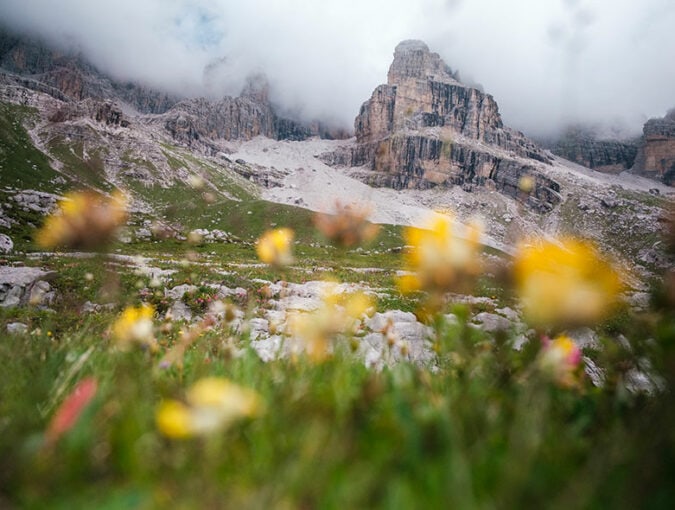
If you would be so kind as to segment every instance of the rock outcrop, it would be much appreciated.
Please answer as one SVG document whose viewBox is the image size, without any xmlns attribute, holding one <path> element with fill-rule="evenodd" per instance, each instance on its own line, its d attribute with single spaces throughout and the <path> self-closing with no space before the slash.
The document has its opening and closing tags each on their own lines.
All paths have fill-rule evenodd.
<svg viewBox="0 0 675 510">
<path fill-rule="evenodd" d="M 642 142 L 632 171 L 637 174 L 657 179 L 671 186 L 675 183 L 675 109 L 671 109 L 664 118 L 651 119 L 644 125 Z"/>
<path fill-rule="evenodd" d="M 30 267 L 20 267 L 0 266 L 0 307 L 9 307 L 30 305 L 41 306 L 51 304 L 55 297 L 55 293 L 48 282 L 57 275 L 53 272 L 44 271 L 38 268 Z"/>
<path fill-rule="evenodd" d="M 62 122 L 80 119 L 80 118 L 87 117 L 102 123 L 108 126 L 128 127 L 131 123 L 118 105 L 111 101 L 101 101 L 88 98 L 82 101 L 74 102 L 65 102 L 58 105 L 58 106 L 49 117 L 49 122 Z"/>
<path fill-rule="evenodd" d="M 573 162 L 601 172 L 612 173 L 620 173 L 633 167 L 638 150 L 639 140 L 600 139 L 591 129 L 580 126 L 569 126 L 560 137 L 549 145 L 551 152 Z"/>
<path fill-rule="evenodd" d="M 522 197 L 517 185 L 524 175 L 534 179 L 533 191 L 526 200 L 535 209 L 548 210 L 559 201 L 558 184 L 541 174 L 533 163 L 550 163 L 546 154 L 533 142 L 520 133 L 504 126 L 494 98 L 478 89 L 461 83 L 458 74 L 451 69 L 421 41 L 405 41 L 397 45 L 388 75 L 388 83 L 376 88 L 371 98 L 363 104 L 355 121 L 356 147 L 347 153 L 324 155 L 327 163 L 369 167 L 373 172 L 367 180 L 372 184 L 397 188 L 427 188 L 440 185 L 459 185 L 470 191 L 475 186 L 489 186 L 515 197 Z"/>
</svg>

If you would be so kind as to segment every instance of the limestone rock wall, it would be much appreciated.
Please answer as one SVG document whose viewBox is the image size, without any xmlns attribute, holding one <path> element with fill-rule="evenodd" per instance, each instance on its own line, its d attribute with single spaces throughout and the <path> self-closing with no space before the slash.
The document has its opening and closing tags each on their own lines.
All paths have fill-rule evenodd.
<svg viewBox="0 0 675 510">
<path fill-rule="evenodd" d="M 618 173 L 628 170 L 633 167 L 638 151 L 639 140 L 623 140 L 599 139 L 592 131 L 581 126 L 572 126 L 565 130 L 560 138 L 548 144 L 553 153 L 576 163 L 601 172 L 612 173 Z"/>
<path fill-rule="evenodd" d="M 377 87 L 369 100 L 363 104 L 355 121 L 356 147 L 347 152 L 323 155 L 322 159 L 328 163 L 355 166 L 368 166 L 373 172 L 370 183 L 399 189 L 460 185 L 467 189 L 477 186 L 491 186 L 505 193 L 518 196 L 518 180 L 524 175 L 535 176 L 535 188 L 529 205 L 545 211 L 559 201 L 559 185 L 539 174 L 535 166 L 521 162 L 525 158 L 547 163 L 551 161 L 544 151 L 521 133 L 504 126 L 494 98 L 478 89 L 461 84 L 458 73 L 453 71 L 421 41 L 405 41 L 397 46 L 388 75 L 388 83 Z"/>
</svg>

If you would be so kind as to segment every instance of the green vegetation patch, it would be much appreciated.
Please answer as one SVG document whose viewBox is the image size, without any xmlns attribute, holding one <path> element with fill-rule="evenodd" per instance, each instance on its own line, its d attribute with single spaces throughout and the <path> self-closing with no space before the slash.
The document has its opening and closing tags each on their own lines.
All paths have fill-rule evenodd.
<svg viewBox="0 0 675 510">
<path fill-rule="evenodd" d="M 35 147 L 24 125 L 32 123 L 37 115 L 37 110 L 27 107 L 0 102 L 0 186 L 21 189 L 33 189 L 59 193 L 70 187 L 70 180 L 61 175 L 50 166 L 49 158 Z"/>
</svg>

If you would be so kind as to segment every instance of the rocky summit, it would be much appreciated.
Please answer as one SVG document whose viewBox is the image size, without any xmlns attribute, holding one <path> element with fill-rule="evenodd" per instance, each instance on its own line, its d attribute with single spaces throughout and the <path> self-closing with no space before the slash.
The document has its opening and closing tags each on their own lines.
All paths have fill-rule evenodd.
<svg viewBox="0 0 675 510">
<path fill-rule="evenodd" d="M 545 212 L 559 202 L 559 184 L 538 171 L 538 165 L 550 163 L 550 158 L 533 142 L 519 132 L 504 126 L 496 102 L 492 96 L 461 82 L 458 75 L 436 53 L 432 53 L 424 42 L 411 40 L 400 43 L 395 49 L 394 58 L 388 73 L 388 83 L 377 87 L 369 100 L 363 104 L 355 121 L 356 147 L 349 153 L 327 158 L 331 162 L 355 166 L 366 165 L 373 171 L 367 178 L 368 183 L 400 189 L 458 185 L 469 191 L 476 187 L 488 187 L 519 198 L 519 180 L 525 176 L 531 177 L 534 183 L 533 192 L 527 196 L 528 205 Z"/>
</svg>

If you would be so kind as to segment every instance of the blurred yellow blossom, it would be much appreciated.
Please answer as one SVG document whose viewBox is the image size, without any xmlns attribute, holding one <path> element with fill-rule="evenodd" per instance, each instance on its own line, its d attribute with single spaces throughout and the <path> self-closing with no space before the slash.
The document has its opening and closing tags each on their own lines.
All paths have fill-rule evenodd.
<svg viewBox="0 0 675 510">
<path fill-rule="evenodd" d="M 539 366 L 541 370 L 559 384 L 566 387 L 574 386 L 578 381 L 578 368 L 581 364 L 582 356 L 580 350 L 573 340 L 566 336 L 562 335 L 552 340 L 545 338 L 538 359 Z"/>
<path fill-rule="evenodd" d="M 207 377 L 197 381 L 186 391 L 186 403 L 172 399 L 161 401 L 156 410 L 156 423 L 159 431 L 165 436 L 178 439 L 208 434 L 225 428 L 238 419 L 257 416 L 263 412 L 263 403 L 259 394 L 253 390 L 242 387 L 224 378 L 216 377 Z"/>
<path fill-rule="evenodd" d="M 256 243 L 256 251 L 261 261 L 265 263 L 278 267 L 289 265 L 293 262 L 292 249 L 292 245 L 294 237 L 294 231 L 288 228 L 282 228 L 265 232 Z"/>
<path fill-rule="evenodd" d="M 457 289 L 472 281 L 481 271 L 480 248 L 480 237 L 483 229 L 476 223 L 467 226 L 463 237 L 457 235 L 458 226 L 453 217 L 436 213 L 425 228 L 410 227 L 405 229 L 404 236 L 406 243 L 409 247 L 404 256 L 405 266 L 410 273 L 399 278 L 399 288 L 404 293 L 422 290 L 432 293 L 440 294 Z"/>
<path fill-rule="evenodd" d="M 521 298 L 527 320 L 534 325 L 556 327 L 592 324 L 602 319 L 616 302 L 622 286 L 619 276 L 615 270 L 601 258 L 596 249 L 589 244 L 571 239 L 563 239 L 561 245 L 551 242 L 546 242 L 540 247 L 521 247 L 515 259 L 514 270 L 516 290 Z"/>
<path fill-rule="evenodd" d="M 370 241 L 376 236 L 379 231 L 379 226 L 375 224 L 368 222 L 367 219 L 370 214 L 370 210 L 364 207 L 349 205 L 344 206 L 338 202 L 336 205 L 336 214 L 330 214 L 317 213 L 314 218 L 315 225 L 319 231 L 335 245 L 348 248 L 354 246 Z"/>
<path fill-rule="evenodd" d="M 535 186 L 535 182 L 534 178 L 530 175 L 523 175 L 518 182 L 518 186 L 519 190 L 525 193 L 529 193 L 533 190 Z"/>
<path fill-rule="evenodd" d="M 156 422 L 158 430 L 165 436 L 178 439 L 190 437 L 193 433 L 191 422 L 190 409 L 182 402 L 175 400 L 162 400 L 158 406 L 156 412 Z"/>
<path fill-rule="evenodd" d="M 154 349 L 156 348 L 156 341 L 154 337 L 154 325 L 153 321 L 154 309 L 151 305 L 144 304 L 138 307 L 127 307 L 115 322 L 112 327 L 112 334 L 118 347 L 122 350 L 127 350 L 131 347 L 133 343 L 137 343 L 144 347 Z"/>
<path fill-rule="evenodd" d="M 331 343 L 339 334 L 353 335 L 363 316 L 373 313 L 375 309 L 372 297 L 362 292 L 353 292 L 345 293 L 337 292 L 337 284 L 330 282 L 323 295 L 321 305 L 315 310 L 311 312 L 295 311 L 289 315 L 289 333 L 299 344 L 300 349 L 314 362 L 322 362 L 330 356 L 331 348 Z"/>
<path fill-rule="evenodd" d="M 127 220 L 127 203 L 123 193 L 115 191 L 109 199 L 96 193 L 88 191 L 68 193 L 58 204 L 58 210 L 54 213 L 47 217 L 43 226 L 36 234 L 36 243 L 43 248 L 63 247 L 89 250 L 98 248 L 110 241 L 119 227 Z"/>
</svg>

